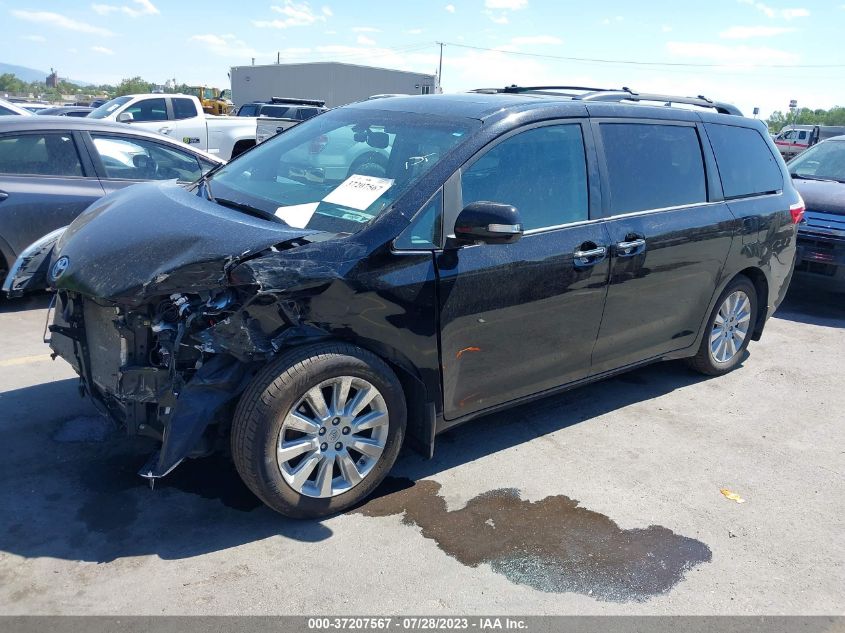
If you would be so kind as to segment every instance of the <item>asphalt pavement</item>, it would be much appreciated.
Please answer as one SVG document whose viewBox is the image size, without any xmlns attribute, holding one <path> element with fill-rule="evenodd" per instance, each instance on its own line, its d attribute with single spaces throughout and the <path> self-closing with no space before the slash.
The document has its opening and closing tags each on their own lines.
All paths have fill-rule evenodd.
<svg viewBox="0 0 845 633">
<path fill-rule="evenodd" d="M 225 456 L 187 461 L 152 490 L 136 474 L 151 447 L 123 437 L 78 394 L 74 372 L 60 359 L 52 362 L 41 340 L 46 310 L 45 294 L 0 306 L 0 614 L 845 614 L 845 390 L 842 386 L 845 351 L 845 297 L 794 288 L 740 368 L 727 376 L 707 379 L 674 362 L 658 364 L 476 421 L 440 436 L 432 461 L 406 450 L 376 497 L 354 511 L 322 521 L 290 521 L 265 508 L 243 485 Z"/>
</svg>

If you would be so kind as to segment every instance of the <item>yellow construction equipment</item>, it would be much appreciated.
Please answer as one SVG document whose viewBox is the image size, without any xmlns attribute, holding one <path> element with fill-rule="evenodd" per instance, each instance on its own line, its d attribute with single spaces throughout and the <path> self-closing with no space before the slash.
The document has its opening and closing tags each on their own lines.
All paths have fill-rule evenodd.
<svg viewBox="0 0 845 633">
<path fill-rule="evenodd" d="M 204 86 L 190 86 L 188 93 L 198 98 L 201 102 L 204 112 L 215 115 L 226 115 L 232 113 L 234 105 L 230 98 L 231 92 L 229 89 L 220 90 L 216 88 Z"/>
</svg>

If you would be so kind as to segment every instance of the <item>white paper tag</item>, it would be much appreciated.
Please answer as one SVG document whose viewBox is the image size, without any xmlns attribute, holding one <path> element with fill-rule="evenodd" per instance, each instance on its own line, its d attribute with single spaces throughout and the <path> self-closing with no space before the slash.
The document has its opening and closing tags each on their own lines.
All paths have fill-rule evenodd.
<svg viewBox="0 0 845 633">
<path fill-rule="evenodd" d="M 341 205 L 357 210 L 364 211 L 393 185 L 394 179 L 389 179 L 355 174 L 348 178 L 324 198 L 325 202 Z"/>
<path fill-rule="evenodd" d="M 319 202 L 308 203 L 296 205 L 278 207 L 274 214 L 290 226 L 296 228 L 305 228 L 318 207 Z"/>
</svg>

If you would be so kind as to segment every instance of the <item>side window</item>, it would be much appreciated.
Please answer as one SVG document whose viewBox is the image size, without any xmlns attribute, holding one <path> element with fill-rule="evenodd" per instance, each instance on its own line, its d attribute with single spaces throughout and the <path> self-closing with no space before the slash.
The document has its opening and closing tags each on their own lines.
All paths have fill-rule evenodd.
<svg viewBox="0 0 845 633">
<path fill-rule="evenodd" d="M 410 224 L 394 242 L 395 248 L 403 250 L 429 250 L 439 247 L 441 240 L 442 214 L 442 190 L 437 192 L 422 209 L 416 215 Z"/>
<path fill-rule="evenodd" d="M 807 136 L 807 132 L 804 130 L 803 130 L 799 132 L 798 137 L 799 140 L 806 140 Z"/>
<path fill-rule="evenodd" d="M 0 116 L 13 115 L 17 114 L 10 109 L 0 105 Z"/>
<path fill-rule="evenodd" d="M 174 118 L 177 120 L 181 120 L 191 118 L 198 116 L 197 110 L 195 104 L 191 99 L 183 98 L 173 98 L 172 102 L 174 113 Z"/>
<path fill-rule="evenodd" d="M 304 121 L 318 114 L 320 109 L 314 108 L 300 108 L 298 112 L 297 118 Z"/>
<path fill-rule="evenodd" d="M 702 153 L 696 129 L 690 126 L 628 123 L 601 123 L 600 127 L 607 169 L 610 192 L 610 214 L 614 215 L 702 202 L 706 201 L 706 184 Z"/>
<path fill-rule="evenodd" d="M 712 144 L 726 199 L 776 192 L 783 188 L 783 176 L 777 160 L 766 141 L 756 129 L 718 124 L 706 124 L 706 130 Z"/>
<path fill-rule="evenodd" d="M 125 111 L 131 113 L 135 122 L 167 120 L 167 114 L 165 98 L 151 98 L 142 100 L 128 107 Z"/>
<path fill-rule="evenodd" d="M 0 137 L 0 173 L 7 174 L 61 176 L 83 176 L 79 155 L 71 135 L 59 133 L 11 135 Z"/>
<path fill-rule="evenodd" d="M 462 173 L 462 196 L 464 205 L 479 201 L 490 201 L 514 205 L 519 211 L 525 230 L 544 228 L 588 219 L 587 175 L 584 143 L 580 124 L 563 124 L 536 128 L 515 135 L 498 144 L 484 154 Z"/>
<path fill-rule="evenodd" d="M 203 170 L 197 158 L 189 153 L 175 149 L 144 139 L 131 138 L 124 136 L 107 136 L 92 133 L 92 140 L 100 158 L 107 177 L 111 179 L 138 180 L 166 180 L 175 179 L 188 182 L 198 179 L 202 175 Z"/>
<path fill-rule="evenodd" d="M 781 138 L 784 140 L 793 140 L 795 137 L 795 132 L 793 129 L 782 134 Z"/>
</svg>

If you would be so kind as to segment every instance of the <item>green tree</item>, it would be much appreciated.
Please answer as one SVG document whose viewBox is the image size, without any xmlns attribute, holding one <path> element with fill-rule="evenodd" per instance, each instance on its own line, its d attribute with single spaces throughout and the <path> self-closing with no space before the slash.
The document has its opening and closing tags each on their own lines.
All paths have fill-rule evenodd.
<svg viewBox="0 0 845 633">
<path fill-rule="evenodd" d="M 146 81 L 140 77 L 138 76 L 128 79 L 123 79 L 114 92 L 114 96 L 143 93 L 149 93 L 153 89 L 154 85 Z"/>
</svg>

